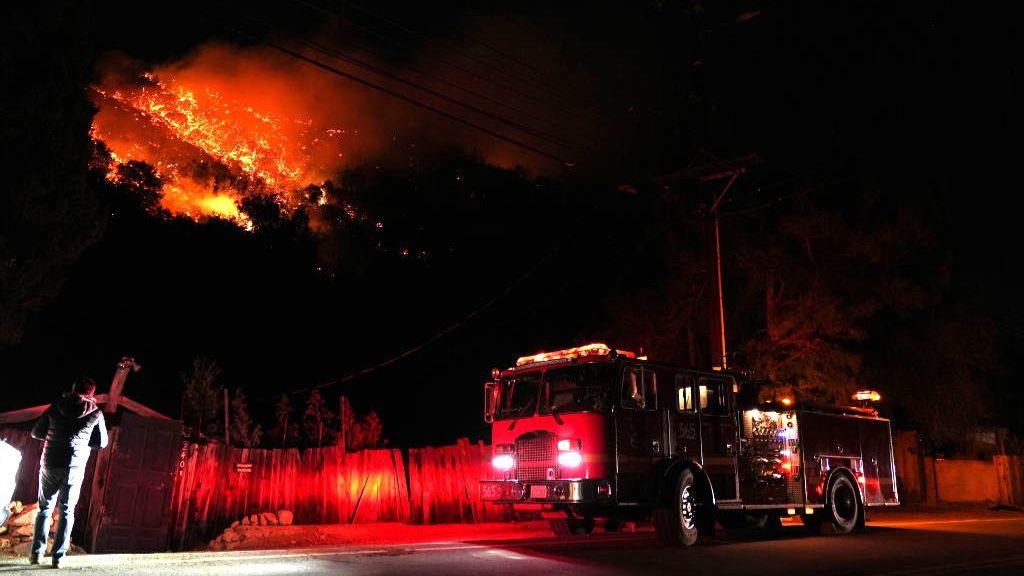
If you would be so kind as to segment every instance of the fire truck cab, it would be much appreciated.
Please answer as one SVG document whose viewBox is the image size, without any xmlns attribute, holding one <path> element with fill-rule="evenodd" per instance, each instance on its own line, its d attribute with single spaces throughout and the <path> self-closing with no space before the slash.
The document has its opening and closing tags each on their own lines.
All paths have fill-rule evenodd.
<svg viewBox="0 0 1024 576">
<path fill-rule="evenodd" d="M 485 420 L 492 424 L 492 478 L 480 483 L 480 499 L 543 512 L 559 535 L 590 533 L 597 518 L 606 518 L 606 530 L 623 520 L 652 517 L 660 540 L 688 546 L 714 531 L 716 521 L 729 528 L 745 526 L 777 527 L 782 516 L 799 515 L 809 529 L 816 531 L 827 522 L 842 534 L 863 527 L 866 507 L 898 505 L 889 421 L 865 407 L 758 403 L 756 391 L 743 391 L 731 373 L 709 372 L 662 364 L 599 343 L 520 358 L 512 368 L 492 370 L 492 379 L 484 385 Z"/>
</svg>

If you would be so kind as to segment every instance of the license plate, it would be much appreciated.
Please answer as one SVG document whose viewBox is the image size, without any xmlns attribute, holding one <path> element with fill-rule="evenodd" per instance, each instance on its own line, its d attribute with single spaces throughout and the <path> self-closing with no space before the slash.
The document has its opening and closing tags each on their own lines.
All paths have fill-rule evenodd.
<svg viewBox="0 0 1024 576">
<path fill-rule="evenodd" d="M 548 487 L 545 485 L 532 485 L 530 488 L 530 499 L 546 499 L 548 496 Z"/>
</svg>

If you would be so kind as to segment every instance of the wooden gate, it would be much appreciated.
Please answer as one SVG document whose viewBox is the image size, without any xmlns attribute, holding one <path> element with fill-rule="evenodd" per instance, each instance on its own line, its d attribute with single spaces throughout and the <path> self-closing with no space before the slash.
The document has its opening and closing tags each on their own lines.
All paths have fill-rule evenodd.
<svg viewBox="0 0 1024 576">
<path fill-rule="evenodd" d="M 117 435 L 112 441 L 105 464 L 98 467 L 93 502 L 99 504 L 91 536 L 91 551 L 95 553 L 140 552 L 162 551 L 168 549 L 168 528 L 170 524 L 170 507 L 173 482 L 172 476 L 179 456 L 182 426 L 179 421 L 144 417 L 124 412 Z"/>
</svg>

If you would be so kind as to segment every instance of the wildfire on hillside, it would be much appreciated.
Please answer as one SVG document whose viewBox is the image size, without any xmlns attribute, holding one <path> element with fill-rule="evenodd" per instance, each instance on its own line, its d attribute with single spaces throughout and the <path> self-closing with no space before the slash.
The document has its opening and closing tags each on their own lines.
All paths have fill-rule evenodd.
<svg viewBox="0 0 1024 576">
<path fill-rule="evenodd" d="M 106 177 L 116 182 L 119 166 L 132 160 L 152 165 L 162 184 L 161 206 L 171 213 L 198 219 L 216 215 L 250 228 L 248 217 L 239 209 L 243 199 L 254 194 L 271 194 L 282 208 L 294 210 L 305 197 L 299 190 L 326 181 L 342 166 L 349 132 L 302 115 L 303 102 L 280 98 L 281 90 L 271 90 L 272 96 L 254 91 L 252 75 L 214 75 L 194 63 L 186 67 L 159 69 L 131 75 L 109 74 L 91 89 L 97 109 L 90 136 L 104 144 L 112 160 Z"/>
</svg>

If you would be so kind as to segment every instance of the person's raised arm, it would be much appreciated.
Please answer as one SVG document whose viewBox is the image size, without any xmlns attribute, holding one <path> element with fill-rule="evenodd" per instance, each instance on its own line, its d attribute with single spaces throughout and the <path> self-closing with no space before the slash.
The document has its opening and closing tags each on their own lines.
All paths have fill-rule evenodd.
<svg viewBox="0 0 1024 576">
<path fill-rule="evenodd" d="M 98 412 L 98 419 L 91 438 L 90 441 L 90 447 L 101 449 L 107 447 L 109 439 L 104 417 L 102 412 Z"/>
</svg>

